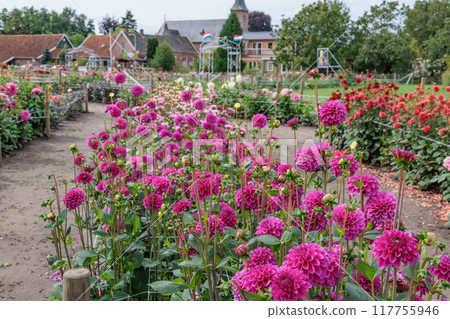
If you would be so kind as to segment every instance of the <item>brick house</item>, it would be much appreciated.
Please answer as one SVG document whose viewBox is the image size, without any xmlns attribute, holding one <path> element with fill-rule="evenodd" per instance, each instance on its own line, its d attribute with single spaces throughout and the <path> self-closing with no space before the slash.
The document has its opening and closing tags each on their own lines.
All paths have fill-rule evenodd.
<svg viewBox="0 0 450 319">
<path fill-rule="evenodd" d="M 197 51 L 191 42 L 186 36 L 182 36 L 178 33 L 168 29 L 166 24 L 163 34 L 159 35 L 145 35 L 142 30 L 138 33 L 125 32 L 123 33 L 133 45 L 137 57 L 145 61 L 146 61 L 146 56 L 148 39 L 152 38 L 156 38 L 159 44 L 165 42 L 170 46 L 174 54 L 177 64 L 187 67 L 192 66 L 197 55 Z"/>
<path fill-rule="evenodd" d="M 256 32 L 248 31 L 249 11 L 244 0 L 236 0 L 229 12 L 236 14 L 241 24 L 243 31 L 243 44 L 242 59 L 246 64 L 248 68 L 255 68 L 259 69 L 263 72 L 272 73 L 279 73 L 282 69 L 282 65 L 281 67 L 274 64 L 275 54 L 273 53 L 276 43 L 276 37 L 270 32 Z M 202 34 L 210 31 L 213 38 L 219 36 L 226 19 L 211 19 L 207 20 L 201 20 L 165 21 L 156 34 L 162 35 L 166 32 L 175 33 L 185 36 L 190 40 L 198 51 L 203 41 Z"/>
<path fill-rule="evenodd" d="M 58 58 L 58 54 L 65 46 L 68 48 L 73 48 L 73 46 L 68 38 L 65 34 L 42 34 L 38 35 L 0 35 L 0 63 L 12 65 L 24 65 L 34 63 L 39 63 L 45 48 L 49 49 L 53 58 Z"/>
<path fill-rule="evenodd" d="M 90 34 L 78 47 L 74 49 L 73 54 L 73 59 L 75 60 L 79 58 L 87 58 L 95 56 L 98 67 L 102 67 L 106 68 L 110 67 L 111 53 L 110 48 L 118 36 L 114 34 L 110 35 L 96 35 Z M 131 48 L 131 46 L 128 47 Z"/>
</svg>

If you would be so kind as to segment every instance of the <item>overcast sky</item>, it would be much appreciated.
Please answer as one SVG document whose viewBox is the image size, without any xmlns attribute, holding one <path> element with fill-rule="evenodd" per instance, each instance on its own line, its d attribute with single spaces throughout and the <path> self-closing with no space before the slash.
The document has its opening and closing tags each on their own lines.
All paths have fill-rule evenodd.
<svg viewBox="0 0 450 319">
<path fill-rule="evenodd" d="M 98 22 L 107 14 L 117 17 L 122 16 L 127 9 L 132 11 L 137 21 L 139 29 L 143 28 L 145 32 L 151 34 L 156 32 L 163 23 L 165 14 L 167 20 L 210 19 L 220 19 L 227 18 L 230 9 L 234 3 L 234 0 L 161 0 L 157 1 L 153 0 L 103 0 L 14 0 L 12 1 L 0 0 L 0 8 L 6 8 L 11 9 L 15 7 L 33 6 L 39 8 L 45 7 L 50 10 L 60 11 L 65 7 L 69 6 L 77 10 L 78 13 L 83 13 L 94 20 L 98 32 Z M 314 2 L 313 0 L 246 0 L 247 7 L 250 11 L 254 10 L 263 11 L 271 15 L 273 24 L 279 24 L 283 16 L 287 17 L 291 17 L 298 12 L 303 4 L 308 4 Z M 363 14 L 371 5 L 381 3 L 383 0 L 351 0 L 343 2 L 350 8 L 352 17 L 355 18 Z M 413 0 L 401 0 L 398 2 L 412 5 L 415 1 Z"/>
</svg>

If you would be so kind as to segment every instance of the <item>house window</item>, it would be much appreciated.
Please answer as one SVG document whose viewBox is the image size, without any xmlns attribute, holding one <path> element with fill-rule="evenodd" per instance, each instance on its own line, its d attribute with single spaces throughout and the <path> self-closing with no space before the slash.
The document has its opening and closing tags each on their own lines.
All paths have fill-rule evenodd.
<svg viewBox="0 0 450 319">
<path fill-rule="evenodd" d="M 189 65 L 192 66 L 193 66 L 194 59 L 193 58 L 189 58 Z"/>
<path fill-rule="evenodd" d="M 273 48 L 273 42 L 268 42 L 268 49 L 272 50 Z"/>
<path fill-rule="evenodd" d="M 262 55 L 262 43 L 260 42 L 254 42 L 253 45 L 253 54 L 258 55 Z"/>
<path fill-rule="evenodd" d="M 187 64 L 187 58 L 183 56 L 182 59 L 182 63 L 185 67 Z"/>
<path fill-rule="evenodd" d="M 126 52 L 125 51 L 125 43 L 122 43 L 121 45 L 122 53 Z"/>
<path fill-rule="evenodd" d="M 273 72 L 274 68 L 273 62 L 268 62 L 267 65 L 267 71 L 269 72 Z"/>
</svg>

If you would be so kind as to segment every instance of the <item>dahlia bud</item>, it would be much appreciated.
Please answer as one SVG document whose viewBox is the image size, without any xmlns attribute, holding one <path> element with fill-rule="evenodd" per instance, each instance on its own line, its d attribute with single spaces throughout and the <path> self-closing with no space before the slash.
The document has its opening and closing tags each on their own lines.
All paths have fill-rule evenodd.
<svg viewBox="0 0 450 319">
<path fill-rule="evenodd" d="M 223 174 L 223 180 L 228 180 L 229 179 L 229 175 L 225 174 L 224 176 Z"/>
<path fill-rule="evenodd" d="M 265 174 L 268 174 L 271 170 L 270 166 L 264 166 L 262 169 Z"/>
<path fill-rule="evenodd" d="M 177 169 L 178 168 L 180 167 L 180 164 L 177 162 L 175 162 L 174 165 Z"/>
<path fill-rule="evenodd" d="M 317 68 L 315 68 L 311 69 L 308 73 L 308 74 L 310 77 L 314 77 L 318 75 L 319 71 Z"/>
<path fill-rule="evenodd" d="M 72 145 L 69 146 L 69 150 L 72 152 L 76 152 L 77 150 L 77 146 L 72 144 Z"/>
<path fill-rule="evenodd" d="M 338 165 L 343 165 L 345 163 L 346 159 L 344 156 L 342 159 L 341 157 L 341 159 L 338 163 Z"/>
<path fill-rule="evenodd" d="M 281 122 L 279 120 L 275 120 L 274 125 L 275 128 L 279 128 L 281 126 Z"/>
<path fill-rule="evenodd" d="M 236 239 L 240 240 L 241 239 L 243 238 L 244 232 L 242 229 L 238 229 L 236 232 Z"/>
<path fill-rule="evenodd" d="M 243 137 L 245 136 L 245 131 L 242 130 L 241 129 L 239 134 Z"/>
<path fill-rule="evenodd" d="M 47 214 L 46 218 L 47 216 L 47 219 L 51 220 L 55 218 L 55 215 L 52 213 L 48 213 L 50 214 Z"/>
<path fill-rule="evenodd" d="M 283 187 L 281 190 L 281 191 L 283 195 L 287 195 L 289 191 L 290 190 L 286 187 Z"/>
<path fill-rule="evenodd" d="M 326 194 L 322 199 L 322 203 L 327 204 L 325 203 L 333 202 L 334 200 L 334 199 L 333 195 L 329 194 Z"/>
<path fill-rule="evenodd" d="M 121 198 L 121 197 L 118 193 L 115 197 L 115 201 L 119 201 Z"/>
<path fill-rule="evenodd" d="M 436 237 L 435 233 L 429 232 L 428 234 L 427 232 L 427 236 L 423 241 L 426 246 L 431 246 L 435 243 Z"/>
<path fill-rule="evenodd" d="M 277 180 L 279 183 L 284 183 L 286 181 L 286 177 L 283 175 L 282 175 L 278 177 Z"/>
<path fill-rule="evenodd" d="M 242 256 L 246 254 L 249 249 L 248 245 L 245 243 L 241 243 L 243 244 L 239 244 L 235 249 L 235 252 L 238 256 Z"/>
<path fill-rule="evenodd" d="M 181 162 L 182 160 L 182 165 L 185 166 L 185 167 L 190 165 L 190 160 L 188 156 L 183 156 Z"/>
<path fill-rule="evenodd" d="M 167 207 L 166 204 L 162 204 L 161 209 L 161 211 L 165 211 Z"/>
</svg>

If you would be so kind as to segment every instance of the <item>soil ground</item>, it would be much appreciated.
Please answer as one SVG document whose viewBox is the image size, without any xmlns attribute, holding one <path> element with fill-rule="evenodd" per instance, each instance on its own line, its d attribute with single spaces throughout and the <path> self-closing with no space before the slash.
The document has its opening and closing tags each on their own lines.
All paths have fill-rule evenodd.
<svg viewBox="0 0 450 319">
<path fill-rule="evenodd" d="M 42 138 L 27 144 L 20 150 L 3 159 L 3 166 L 0 170 L 0 300 L 48 300 L 48 292 L 52 290 L 54 283 L 49 275 L 44 275 L 51 270 L 46 260 L 46 255 L 54 253 L 54 249 L 47 237 L 50 233 L 43 228 L 44 224 L 38 216 L 43 210 L 39 204 L 53 195 L 49 188 L 51 184 L 44 175 L 54 173 L 58 180 L 71 177 L 73 157 L 68 149 L 69 145 L 76 144 L 81 152 L 89 152 L 85 141 L 88 136 L 103 129 L 105 120 L 109 120 L 103 111 L 103 104 L 91 104 L 89 108 L 91 113 L 82 115 L 77 121 L 63 122 L 58 130 L 52 133 L 50 138 Z M 437 214 L 445 208 L 439 201 L 439 196 L 418 191 L 413 188 L 408 188 L 404 204 L 405 222 L 410 230 L 419 232 L 426 228 L 435 232 L 439 240 L 450 245 L 450 232 L 438 218 Z M 396 194 L 398 183 L 390 178 L 390 175 L 377 169 L 367 167 L 366 171 L 381 177 L 382 188 Z M 303 127 L 297 132 L 298 147 L 318 140 L 314 136 L 314 127 Z M 278 128 L 275 135 L 282 139 L 293 139 L 292 131 L 286 127 Z M 293 162 L 294 146 L 289 146 L 287 157 L 289 162 Z"/>
</svg>

